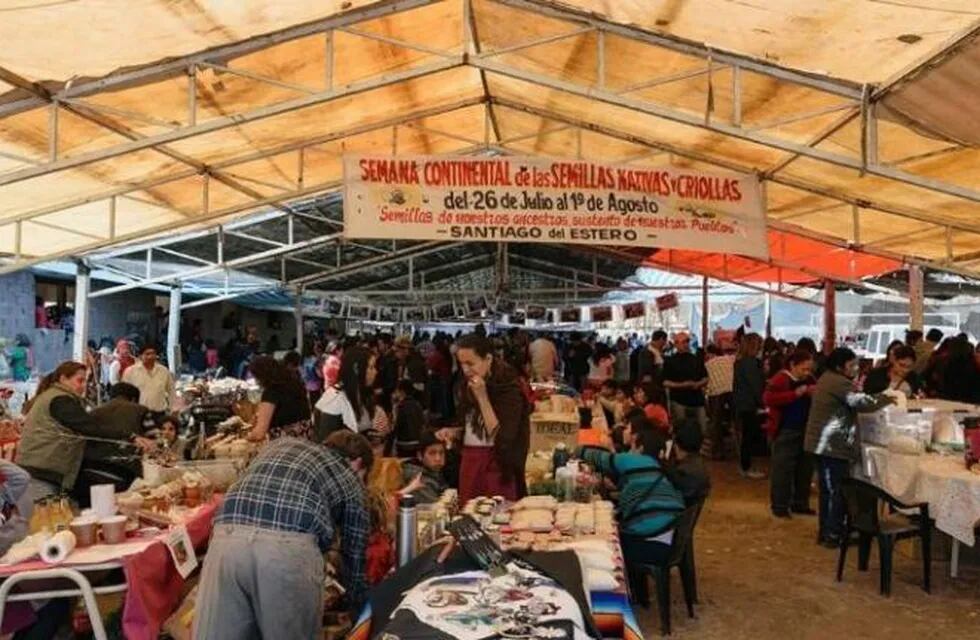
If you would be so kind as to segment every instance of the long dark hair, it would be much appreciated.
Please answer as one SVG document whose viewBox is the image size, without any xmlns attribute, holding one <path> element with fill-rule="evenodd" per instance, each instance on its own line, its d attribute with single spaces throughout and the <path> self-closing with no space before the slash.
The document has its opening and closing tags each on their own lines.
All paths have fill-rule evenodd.
<svg viewBox="0 0 980 640">
<path fill-rule="evenodd" d="M 249 369 L 257 382 L 265 390 L 278 390 L 288 397 L 305 398 L 305 388 L 296 371 L 283 363 L 270 356 L 258 356 L 253 359 L 249 365 Z"/>
<path fill-rule="evenodd" d="M 358 421 L 364 412 L 373 417 L 374 409 L 374 398 L 372 389 L 368 388 L 366 381 L 366 375 L 369 361 L 374 356 L 370 350 L 364 347 L 355 345 L 347 348 L 341 356 L 341 365 L 338 375 L 338 388 L 343 390 L 354 411 Z"/>
</svg>

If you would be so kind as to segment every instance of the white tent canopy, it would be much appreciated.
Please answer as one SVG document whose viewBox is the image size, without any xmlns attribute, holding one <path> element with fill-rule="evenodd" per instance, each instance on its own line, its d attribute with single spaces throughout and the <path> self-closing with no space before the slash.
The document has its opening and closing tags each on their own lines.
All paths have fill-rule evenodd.
<svg viewBox="0 0 980 640">
<path fill-rule="evenodd" d="M 0 250 L 7 270 L 220 222 L 339 188 L 342 153 L 515 153 L 598 158 L 611 162 L 674 163 L 758 173 L 765 180 L 769 227 L 876 254 L 974 276 L 980 275 L 980 152 L 974 132 L 980 91 L 975 72 L 980 9 L 974 0 L 865 0 L 778 0 L 755 4 L 720 0 L 656 1 L 422 0 L 174 3 L 140 0 L 121 5 L 94 0 L 35 4 L 0 0 Z"/>
</svg>

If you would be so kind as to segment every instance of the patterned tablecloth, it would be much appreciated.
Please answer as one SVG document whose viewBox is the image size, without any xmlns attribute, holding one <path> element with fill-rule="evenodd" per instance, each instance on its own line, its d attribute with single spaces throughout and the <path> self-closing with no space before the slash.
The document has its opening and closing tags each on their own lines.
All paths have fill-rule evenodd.
<svg viewBox="0 0 980 640">
<path fill-rule="evenodd" d="M 622 640 L 644 640 L 626 593 L 618 592 L 606 592 L 591 592 L 590 596 L 593 617 L 599 630 L 604 638 Z M 348 640 L 368 640 L 371 636 L 371 608 L 368 604 L 362 612 L 360 618 L 352 631 L 348 636 Z"/>
<path fill-rule="evenodd" d="M 980 476 L 969 471 L 965 467 L 962 455 L 948 456 L 928 454 L 918 456 L 893 453 L 882 447 L 865 447 L 865 472 L 871 481 L 904 502 L 913 503 L 928 503 L 931 517 L 935 519 L 937 529 L 970 546 L 975 545 L 975 530 L 980 523 Z"/>
</svg>

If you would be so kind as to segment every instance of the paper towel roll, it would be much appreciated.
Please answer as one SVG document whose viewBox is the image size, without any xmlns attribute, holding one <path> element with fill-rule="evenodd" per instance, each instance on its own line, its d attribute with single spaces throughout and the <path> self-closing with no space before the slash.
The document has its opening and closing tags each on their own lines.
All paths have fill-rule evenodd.
<svg viewBox="0 0 980 640">
<path fill-rule="evenodd" d="M 97 518 L 101 519 L 115 515 L 117 510 L 115 496 L 115 486 L 111 484 L 91 485 L 90 492 L 91 506 Z"/>
<path fill-rule="evenodd" d="M 42 561 L 49 564 L 56 564 L 64 561 L 71 552 L 76 547 L 76 536 L 70 531 L 62 531 L 42 542 L 40 550 L 40 556 Z"/>
</svg>

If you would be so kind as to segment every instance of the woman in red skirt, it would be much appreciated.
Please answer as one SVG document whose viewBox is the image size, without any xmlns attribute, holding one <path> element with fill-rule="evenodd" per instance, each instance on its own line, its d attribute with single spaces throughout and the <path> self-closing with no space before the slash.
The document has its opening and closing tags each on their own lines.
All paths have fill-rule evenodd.
<svg viewBox="0 0 980 640">
<path fill-rule="evenodd" d="M 530 405 L 523 392 L 517 372 L 507 364 L 494 357 L 492 344 L 487 338 L 471 333 L 457 342 L 457 356 L 463 377 L 459 390 L 459 416 L 464 428 L 451 435 L 462 435 L 463 445 L 460 467 L 459 496 L 461 503 L 478 496 L 502 496 L 509 500 L 517 500 L 527 494 L 524 473 L 530 438 Z M 450 438 L 451 430 L 445 429 L 440 432 L 443 438 Z"/>
</svg>

